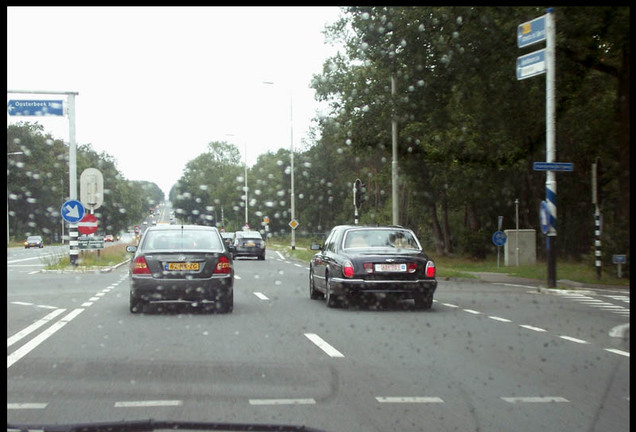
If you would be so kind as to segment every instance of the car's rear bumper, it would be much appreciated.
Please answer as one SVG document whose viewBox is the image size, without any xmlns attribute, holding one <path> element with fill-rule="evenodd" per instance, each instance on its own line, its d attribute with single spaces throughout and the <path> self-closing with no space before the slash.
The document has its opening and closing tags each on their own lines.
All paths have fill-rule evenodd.
<svg viewBox="0 0 636 432">
<path fill-rule="evenodd" d="M 406 280 L 373 280 L 357 279 L 335 278 L 330 278 L 330 288 L 333 294 L 339 296 L 357 293 L 397 294 L 407 297 L 415 295 L 432 295 L 435 291 L 437 287 L 437 281 L 428 279 Z"/>
<path fill-rule="evenodd" d="M 191 302 L 204 300 L 213 301 L 217 301 L 233 293 L 233 279 L 232 275 L 216 275 L 207 279 L 176 280 L 174 279 L 158 279 L 147 276 L 132 276 L 130 284 L 130 292 L 132 297 L 146 301 L 187 301 Z"/>
</svg>

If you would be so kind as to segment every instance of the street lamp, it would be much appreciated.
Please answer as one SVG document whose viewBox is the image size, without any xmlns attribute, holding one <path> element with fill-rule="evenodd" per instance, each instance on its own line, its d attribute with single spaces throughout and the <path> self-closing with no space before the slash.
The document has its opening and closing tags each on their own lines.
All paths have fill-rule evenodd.
<svg viewBox="0 0 636 432">
<path fill-rule="evenodd" d="M 8 172 L 7 174 L 7 245 L 8 247 L 10 241 L 9 226 L 9 212 L 8 199 L 9 195 L 8 184 Z M 17 155 L 24 154 L 24 152 L 20 151 L 16 151 L 14 152 L 9 152 L 8 151 L 7 156 L 12 155 Z"/>
<path fill-rule="evenodd" d="M 290 223 L 291 228 L 291 249 L 295 251 L 295 228 L 296 224 L 295 217 L 295 201 L 294 178 L 294 151 L 293 128 L 293 95 L 290 87 L 290 141 L 291 139 L 290 148 L 291 170 L 291 219 Z M 263 81 L 263 84 L 271 85 L 275 85 L 275 83 L 270 81 Z M 293 224 L 295 226 L 291 226 Z"/>
</svg>

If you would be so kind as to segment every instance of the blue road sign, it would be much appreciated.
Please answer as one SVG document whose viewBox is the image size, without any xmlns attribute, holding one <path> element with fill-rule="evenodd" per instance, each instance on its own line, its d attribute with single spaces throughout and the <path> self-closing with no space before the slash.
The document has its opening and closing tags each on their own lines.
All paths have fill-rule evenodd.
<svg viewBox="0 0 636 432">
<path fill-rule="evenodd" d="M 551 162 L 533 162 L 533 170 L 538 171 L 573 171 L 573 163 Z"/>
<path fill-rule="evenodd" d="M 517 35 L 518 47 L 521 48 L 542 41 L 546 39 L 546 18 L 545 15 L 533 20 L 519 25 Z"/>
<path fill-rule="evenodd" d="M 502 231 L 496 231 L 493 235 L 492 239 L 493 243 L 497 246 L 503 246 L 506 242 L 507 238 L 506 234 Z"/>
<path fill-rule="evenodd" d="M 517 80 L 521 80 L 545 73 L 546 71 L 545 48 L 517 58 L 516 71 Z"/>
<path fill-rule="evenodd" d="M 62 218 L 66 221 L 70 223 L 76 223 L 80 221 L 84 217 L 85 209 L 81 202 L 77 200 L 68 200 L 63 204 L 61 208 L 61 212 Z"/>
<path fill-rule="evenodd" d="M 8 100 L 8 114 L 11 116 L 64 116 L 64 104 L 62 100 Z"/>
</svg>

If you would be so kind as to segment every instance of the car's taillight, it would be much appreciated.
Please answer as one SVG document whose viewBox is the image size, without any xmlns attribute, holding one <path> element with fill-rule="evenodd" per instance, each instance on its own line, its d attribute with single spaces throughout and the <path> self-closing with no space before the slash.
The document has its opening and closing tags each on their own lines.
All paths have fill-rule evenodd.
<svg viewBox="0 0 636 432">
<path fill-rule="evenodd" d="M 216 267 L 214 271 L 215 274 L 227 274 L 231 273 L 232 266 L 229 260 L 226 256 L 221 256 L 218 261 Z"/>
<path fill-rule="evenodd" d="M 425 271 L 426 277 L 432 278 L 435 277 L 435 265 L 433 261 L 428 261 L 426 267 Z"/>
<path fill-rule="evenodd" d="M 373 264 L 371 263 L 365 263 L 364 262 L 363 267 L 366 273 L 373 273 Z"/>
<path fill-rule="evenodd" d="M 354 273 L 354 269 L 352 263 L 348 261 L 344 264 L 343 269 L 343 275 L 348 278 L 349 278 L 353 277 Z"/>
<path fill-rule="evenodd" d="M 149 269 L 146 261 L 144 257 L 137 257 L 134 261 L 132 267 L 132 273 L 135 274 L 150 274 L 150 270 Z"/>
<path fill-rule="evenodd" d="M 415 273 L 417 270 L 417 263 L 413 262 L 411 262 L 407 264 L 407 269 L 408 273 Z"/>
</svg>

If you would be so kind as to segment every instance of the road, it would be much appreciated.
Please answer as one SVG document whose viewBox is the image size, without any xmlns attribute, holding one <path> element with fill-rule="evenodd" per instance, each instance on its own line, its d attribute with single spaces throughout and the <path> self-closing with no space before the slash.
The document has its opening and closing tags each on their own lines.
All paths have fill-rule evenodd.
<svg viewBox="0 0 636 432">
<path fill-rule="evenodd" d="M 629 337 L 622 330 L 629 321 L 629 291 L 538 291 L 530 286 L 441 280 L 432 311 L 416 311 L 409 302 L 330 309 L 322 301 L 308 299 L 308 264 L 284 260 L 276 251 L 268 251 L 266 260 L 236 259 L 235 312 L 217 315 L 181 307 L 133 315 L 129 312 L 126 266 L 103 273 L 78 273 L 41 272 L 27 257 L 8 256 L 8 306 L 7 414 L 9 423 L 37 423 L 153 419 L 303 424 L 329 431 L 625 431 L 629 429 Z"/>
</svg>

